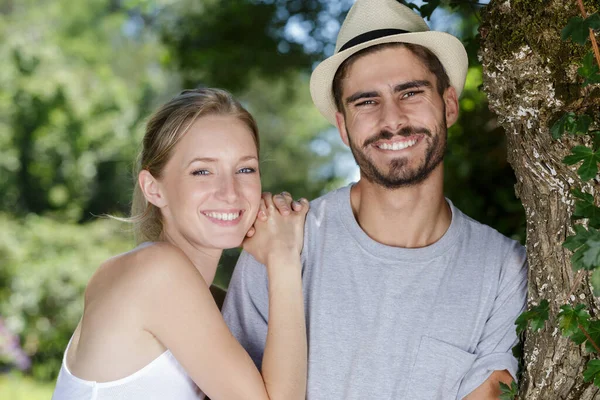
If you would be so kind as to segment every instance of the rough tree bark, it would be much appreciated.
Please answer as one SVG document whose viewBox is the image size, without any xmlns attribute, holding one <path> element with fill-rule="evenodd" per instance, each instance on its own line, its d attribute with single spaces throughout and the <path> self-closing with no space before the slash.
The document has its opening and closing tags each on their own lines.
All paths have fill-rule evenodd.
<svg viewBox="0 0 600 400">
<path fill-rule="evenodd" d="M 553 121 L 566 112 L 595 113 L 595 128 L 599 127 L 600 89 L 597 84 L 582 91 L 577 72 L 578 64 L 592 47 L 562 42 L 559 34 L 571 16 L 579 15 L 576 0 L 492 0 L 482 14 L 480 59 L 483 65 L 485 91 L 488 95 L 490 107 L 497 115 L 506 132 L 508 143 L 508 157 L 517 177 L 516 193 L 524 205 L 527 219 L 527 247 L 529 263 L 529 304 L 537 305 L 542 298 L 550 300 L 550 321 L 542 331 L 535 333 L 528 332 L 525 341 L 524 366 L 519 399 L 600 399 L 599 389 L 583 381 L 582 373 L 589 358 L 585 351 L 560 335 L 555 319 L 561 305 L 570 302 L 587 304 L 592 314 L 597 316 L 600 303 L 593 296 L 586 276 L 574 295 L 567 299 L 576 274 L 571 269 L 570 252 L 562 248 L 563 240 L 571 233 L 573 201 L 568 191 L 580 184 L 575 167 L 568 167 L 560 161 L 570 153 L 570 148 L 586 139 L 567 137 L 557 141 L 552 139 L 549 129 Z M 600 0 L 584 1 L 588 14 L 600 10 Z M 584 189 L 599 198 L 598 181 L 594 180 Z"/>
</svg>

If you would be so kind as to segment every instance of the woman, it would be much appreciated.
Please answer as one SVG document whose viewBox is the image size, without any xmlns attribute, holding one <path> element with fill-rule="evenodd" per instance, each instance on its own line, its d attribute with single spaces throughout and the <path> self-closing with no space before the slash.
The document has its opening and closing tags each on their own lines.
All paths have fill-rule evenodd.
<svg viewBox="0 0 600 400">
<path fill-rule="evenodd" d="M 303 199 L 284 214 L 277 211 L 270 196 L 261 197 L 258 152 L 259 143 L 256 124 L 251 115 L 225 91 L 214 89 L 186 90 L 159 109 L 147 124 L 132 210 L 139 246 L 104 263 L 92 277 L 86 289 L 84 313 L 66 350 L 53 400 L 90 399 L 195 399 L 203 397 L 198 388 L 212 399 L 304 399 L 306 382 L 306 340 L 301 282 L 300 252 L 302 247 L 304 220 L 309 204 Z M 249 356 L 229 332 L 209 291 L 223 249 L 238 247 L 254 223 L 253 234 L 244 241 L 244 248 L 266 265 L 269 279 L 269 329 L 261 376 Z M 261 218 L 256 219 L 260 207 Z"/>
</svg>

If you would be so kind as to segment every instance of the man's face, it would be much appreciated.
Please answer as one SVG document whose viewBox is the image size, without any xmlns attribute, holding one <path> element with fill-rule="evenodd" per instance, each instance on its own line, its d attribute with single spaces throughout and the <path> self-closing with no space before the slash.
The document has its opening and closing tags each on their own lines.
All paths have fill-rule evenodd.
<svg viewBox="0 0 600 400">
<path fill-rule="evenodd" d="M 361 176 L 369 181 L 391 189 L 417 184 L 425 180 L 433 170 L 441 166 L 446 146 L 447 127 L 456 121 L 457 113 L 457 102 L 454 88 L 447 89 L 443 97 L 438 94 L 436 77 L 427 68 L 411 51 L 403 47 L 383 49 L 360 57 L 350 66 L 342 83 L 342 100 L 345 112 L 336 114 L 337 123 L 343 140 L 351 149 L 361 172 Z"/>
</svg>

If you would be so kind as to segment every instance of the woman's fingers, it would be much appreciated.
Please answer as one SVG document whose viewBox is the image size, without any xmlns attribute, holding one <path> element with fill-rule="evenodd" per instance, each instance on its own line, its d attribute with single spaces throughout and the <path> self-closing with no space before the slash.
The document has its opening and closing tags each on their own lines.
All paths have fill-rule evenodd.
<svg viewBox="0 0 600 400">
<path fill-rule="evenodd" d="M 270 212 L 275 210 L 274 209 L 273 200 L 273 195 L 269 192 L 263 192 L 262 195 L 262 199 L 264 203 L 267 216 L 268 217 Z"/>
<path fill-rule="evenodd" d="M 306 211 L 304 212 L 308 211 L 309 205 L 309 203 L 307 199 L 303 198 L 300 199 L 292 202 L 292 209 L 297 212 Z"/>
<path fill-rule="evenodd" d="M 262 192 L 262 201 L 259 207 L 258 219 L 262 221 L 266 221 L 271 213 L 277 211 L 282 215 L 289 215 L 292 210 L 296 212 L 302 212 L 306 213 L 308 211 L 309 203 L 307 199 L 304 198 L 294 201 L 290 193 L 284 191 L 279 194 L 274 195 L 269 192 Z"/>
<path fill-rule="evenodd" d="M 288 215 L 291 211 L 292 197 L 289 193 L 284 191 L 279 194 L 273 195 L 273 201 L 280 214 L 284 215 Z"/>
<path fill-rule="evenodd" d="M 260 202 L 259 209 L 257 217 L 259 220 L 264 222 L 265 221 L 268 219 L 267 208 L 263 197 Z"/>
</svg>

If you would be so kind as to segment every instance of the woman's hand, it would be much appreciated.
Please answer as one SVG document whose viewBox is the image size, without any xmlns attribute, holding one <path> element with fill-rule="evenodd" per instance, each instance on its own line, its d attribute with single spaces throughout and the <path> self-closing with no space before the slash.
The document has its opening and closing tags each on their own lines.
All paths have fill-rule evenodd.
<svg viewBox="0 0 600 400">
<path fill-rule="evenodd" d="M 272 196 L 274 205 L 279 212 L 283 215 L 287 215 L 292 211 L 290 210 L 299 211 L 303 205 L 298 201 L 294 201 L 290 193 L 285 191 L 284 191 L 279 194 Z M 263 199 L 259 207 L 259 211 L 257 215 L 257 220 L 265 221 L 267 220 L 266 207 Z M 249 238 L 253 236 L 255 232 L 255 228 L 253 224 L 248 231 L 246 235 Z M 272 194 L 269 192 L 264 192 L 263 196 Z"/>
<path fill-rule="evenodd" d="M 253 255 L 255 259 L 265 265 L 269 264 L 268 260 L 281 257 L 298 257 L 302 249 L 303 243 L 304 222 L 306 214 L 309 208 L 308 200 L 292 201 L 291 195 L 285 192 L 274 196 L 267 192 L 262 194 L 263 202 L 260 208 L 257 219 L 254 225 L 255 232 L 249 234 L 243 243 L 244 249 Z"/>
</svg>

